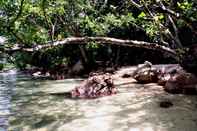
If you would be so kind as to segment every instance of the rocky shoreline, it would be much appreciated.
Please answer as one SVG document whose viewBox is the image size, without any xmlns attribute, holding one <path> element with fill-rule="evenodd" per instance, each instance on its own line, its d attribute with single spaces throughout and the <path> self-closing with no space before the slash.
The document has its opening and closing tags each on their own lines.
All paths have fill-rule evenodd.
<svg viewBox="0 0 197 131">
<path fill-rule="evenodd" d="M 55 75 L 48 73 L 50 72 L 43 72 L 42 70 L 36 69 L 37 68 L 23 71 L 23 73 L 31 75 L 33 78 L 38 79 L 44 79 L 57 80 L 69 78 L 88 78 L 81 83 L 81 84 L 71 91 L 71 94 L 75 94 L 76 96 L 76 92 L 79 89 L 84 91 L 80 91 L 83 92 L 86 90 L 86 94 L 90 93 L 89 94 L 93 93 L 92 96 L 96 96 L 96 97 L 114 94 L 112 90 L 106 86 L 105 88 L 112 93 L 107 93 L 104 91 L 104 95 L 100 92 L 99 91 L 100 95 L 98 95 L 98 92 L 94 94 L 92 90 L 92 89 L 99 90 L 103 85 L 107 85 L 108 84 L 104 82 L 106 81 L 103 79 L 109 76 L 111 83 L 115 88 L 117 84 L 116 81 L 118 81 L 124 83 L 136 82 L 142 84 L 155 83 L 162 86 L 164 90 L 170 93 L 194 94 L 197 94 L 197 78 L 194 74 L 186 72 L 180 65 L 176 64 L 169 64 L 153 65 L 150 63 L 146 62 L 143 64 L 141 64 L 137 66 L 127 67 L 122 67 L 118 69 L 109 68 L 95 71 L 88 74 L 78 75 L 68 74 L 53 76 Z M 77 95 L 77 97 L 82 98 L 91 98 L 91 96 L 90 95 L 86 97 L 87 96 L 83 93 Z M 90 88 L 93 87 L 95 88 Z"/>
</svg>

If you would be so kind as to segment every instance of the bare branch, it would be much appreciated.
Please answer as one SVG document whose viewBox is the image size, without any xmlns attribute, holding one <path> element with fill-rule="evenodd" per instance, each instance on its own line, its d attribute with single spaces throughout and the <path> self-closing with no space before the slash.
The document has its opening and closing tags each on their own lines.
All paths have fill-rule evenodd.
<svg viewBox="0 0 197 131">
<path fill-rule="evenodd" d="M 175 23 L 174 22 L 172 18 L 169 14 L 167 14 L 168 18 L 172 25 L 174 30 L 175 36 L 175 38 L 174 39 L 180 49 L 181 48 L 183 47 L 179 38 L 178 34 L 178 30 Z M 167 9 L 161 1 L 159 3 L 161 6 L 163 10 L 167 10 Z"/>
<path fill-rule="evenodd" d="M 177 17 L 181 16 L 180 15 L 179 13 L 174 12 L 174 11 L 169 9 L 168 7 L 167 9 L 161 1 L 159 1 L 159 5 L 161 5 L 158 7 L 162 7 L 161 8 L 164 12 L 174 16 Z"/>
<path fill-rule="evenodd" d="M 168 14 L 168 19 L 169 19 L 173 27 L 175 35 L 175 40 L 179 48 L 182 48 L 183 47 L 179 38 L 178 34 L 178 30 L 171 16 L 169 15 Z"/>
<path fill-rule="evenodd" d="M 21 5 L 20 3 L 19 11 L 16 17 L 11 21 L 10 25 L 14 24 L 15 21 L 18 20 L 19 17 L 21 16 L 23 9 L 24 0 L 21 0 Z"/>
<path fill-rule="evenodd" d="M 15 18 L 9 23 L 7 27 L 7 31 L 13 35 L 21 44 L 24 44 L 24 42 L 22 38 L 17 34 L 18 33 L 14 31 L 11 27 L 15 25 L 12 25 L 16 22 L 21 15 L 23 11 L 23 8 L 24 0 L 21 0 L 21 1 L 20 5 L 19 10 Z"/>
<path fill-rule="evenodd" d="M 47 19 L 47 15 L 45 9 L 45 4 L 46 0 L 43 0 L 42 3 L 42 9 L 45 20 L 45 21 L 47 25 L 50 30 L 50 34 L 49 32 L 51 40 L 52 44 L 54 40 L 53 37 L 53 27 L 54 27 L 52 23 L 53 22 L 51 22 Z"/>
<path fill-rule="evenodd" d="M 130 0 L 131 4 L 138 8 L 139 9 L 141 9 L 142 6 L 136 3 L 135 1 L 131 0 Z"/>
</svg>

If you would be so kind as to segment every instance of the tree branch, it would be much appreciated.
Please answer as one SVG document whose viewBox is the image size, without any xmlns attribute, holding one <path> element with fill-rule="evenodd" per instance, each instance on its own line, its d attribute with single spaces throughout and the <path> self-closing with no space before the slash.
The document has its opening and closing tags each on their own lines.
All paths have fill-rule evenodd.
<svg viewBox="0 0 197 131">
<path fill-rule="evenodd" d="M 175 11 L 172 10 L 164 6 L 164 5 L 160 0 L 158 3 L 161 10 L 165 13 L 167 13 L 171 15 L 176 17 L 180 17 L 180 14 L 175 12 Z"/>
<path fill-rule="evenodd" d="M 53 27 L 54 27 L 51 21 L 48 20 L 47 15 L 45 9 L 45 4 L 46 0 L 43 0 L 42 3 L 42 9 L 45 20 L 46 23 L 50 31 L 49 33 L 52 44 L 54 40 L 53 37 Z"/>
<path fill-rule="evenodd" d="M 141 7 L 143 7 L 135 2 L 136 1 L 130 0 L 131 4 L 135 6 L 136 7 L 141 10 Z"/>
<path fill-rule="evenodd" d="M 174 39 L 176 42 L 179 48 L 182 48 L 183 47 L 179 38 L 178 34 L 178 30 L 175 23 L 174 22 L 171 16 L 169 15 L 168 14 L 168 19 L 169 19 L 173 27 L 175 35 Z"/>
<path fill-rule="evenodd" d="M 20 5 L 19 10 L 15 18 L 9 22 L 8 27 L 7 25 L 7 29 L 8 33 L 12 34 L 20 43 L 24 44 L 24 42 L 22 38 L 18 35 L 17 36 L 17 32 L 14 31 L 12 27 L 14 26 L 14 24 L 18 19 L 21 15 L 23 11 L 23 8 L 24 0 L 21 0 L 21 1 Z M 9 18 L 8 19 L 9 21 Z"/>
<path fill-rule="evenodd" d="M 18 14 L 17 15 L 10 23 L 10 25 L 14 24 L 15 21 L 19 18 L 22 13 L 23 9 L 23 6 L 24 0 L 21 0 L 21 1 Z"/>
</svg>

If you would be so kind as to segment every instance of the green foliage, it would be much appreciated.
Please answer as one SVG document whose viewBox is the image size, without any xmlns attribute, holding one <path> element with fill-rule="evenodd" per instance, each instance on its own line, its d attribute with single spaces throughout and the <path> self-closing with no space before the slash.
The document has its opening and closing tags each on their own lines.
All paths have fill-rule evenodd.
<svg viewBox="0 0 197 131">
<path fill-rule="evenodd" d="M 99 48 L 99 45 L 97 43 L 93 42 L 89 42 L 86 46 L 86 49 L 95 49 Z"/>
<path fill-rule="evenodd" d="M 150 0 L 144 0 L 136 1 L 137 6 L 130 1 L 126 0 L 119 1 L 109 0 L 89 1 L 91 0 L 0 0 L 0 35 L 6 36 L 9 39 L 5 46 L 10 47 L 14 44 L 18 44 L 23 47 L 32 47 L 63 39 L 72 36 L 107 36 L 125 39 L 133 39 L 137 40 L 141 37 L 146 37 L 152 42 L 156 42 L 160 43 L 165 40 L 170 45 L 177 44 L 170 35 L 174 35 L 173 25 L 169 21 L 168 15 L 170 15 L 178 28 L 178 32 L 183 26 L 195 31 L 194 24 L 197 20 L 196 5 L 197 5 L 196 0 L 184 0 L 177 2 L 169 0 L 154 1 Z M 65 50 L 54 49 L 41 54 L 37 57 L 44 57 L 43 62 L 38 63 L 43 66 L 47 63 L 50 63 L 52 67 L 59 64 L 72 63 L 71 56 L 73 59 L 73 53 L 62 55 Z M 21 52 L 14 56 L 16 64 L 19 68 L 25 68 L 29 56 Z M 94 53 L 102 47 L 93 42 L 86 45 L 86 49 Z M 176 14 L 177 12 L 181 17 L 177 17 L 167 12 L 161 10 L 161 2 L 164 6 Z M 146 36 L 140 36 L 141 34 L 134 35 L 138 30 L 146 32 Z M 78 48 L 72 48 L 68 51 L 75 52 L 79 52 Z M 195 40 L 192 34 L 193 42 Z M 52 53 L 57 52 L 59 53 Z"/>
<path fill-rule="evenodd" d="M 83 34 L 85 36 L 99 36 L 97 35 L 102 36 L 104 36 L 105 32 L 105 27 L 103 26 L 106 26 L 101 24 L 103 23 L 99 24 L 98 25 L 97 21 L 87 16 L 85 16 L 85 18 L 81 20 L 80 26 L 81 34 Z"/>
<path fill-rule="evenodd" d="M 185 0 L 181 2 L 177 2 L 178 7 L 180 10 L 183 15 L 184 13 L 184 15 L 186 18 L 191 20 L 192 21 L 196 21 L 197 19 L 197 12 L 196 14 L 197 8 L 196 9 L 197 2 L 195 1 L 193 1 Z"/>
<path fill-rule="evenodd" d="M 138 18 L 145 18 L 146 16 L 146 14 L 142 11 L 138 16 Z"/>
<path fill-rule="evenodd" d="M 14 61 L 13 59 L 15 66 L 16 64 L 16 67 L 23 70 L 24 69 L 28 66 L 27 65 L 31 59 L 31 57 L 26 53 L 15 53 L 14 56 Z"/>
<path fill-rule="evenodd" d="M 4 34 L 6 34 L 10 41 L 10 43 L 21 43 L 25 46 L 31 46 L 37 44 L 43 44 L 49 41 L 61 40 L 62 39 L 69 36 L 106 36 L 109 32 L 115 28 L 120 27 L 127 26 L 127 27 L 131 24 L 138 26 L 142 28 L 146 31 L 147 35 L 154 39 L 154 38 L 160 29 L 158 27 L 159 24 L 165 24 L 166 20 L 166 14 L 161 12 L 157 12 L 157 10 L 152 9 L 152 5 L 159 4 L 154 1 L 140 1 L 140 5 L 144 6 L 144 10 L 141 10 L 135 18 L 132 13 L 136 13 L 137 9 L 132 6 L 131 2 L 125 0 L 118 3 L 111 1 L 104 1 L 94 2 L 86 0 L 55 0 L 57 1 L 49 0 L 34 1 L 28 0 L 14 0 L 16 1 L 8 0 L 3 0 L 0 4 L 1 5 L 0 9 L 3 13 L 0 18 L 0 22 L 3 26 Z M 195 12 L 196 8 L 194 8 L 194 1 L 189 1 L 185 0 L 181 2 L 177 2 L 178 10 L 182 12 L 185 16 L 190 18 L 195 21 L 197 16 Z M 170 1 L 163 1 L 166 5 L 170 5 Z M 181 20 L 178 20 L 178 25 L 181 25 Z M 154 15 L 151 19 L 150 11 Z M 7 26 L 9 26 L 8 31 Z M 167 26 L 163 28 L 168 28 Z"/>
<path fill-rule="evenodd" d="M 185 53 L 186 54 L 188 50 L 188 48 L 184 48 L 182 49 L 176 49 L 176 53 L 177 51 L 178 56 L 180 59 L 184 57 Z"/>
<path fill-rule="evenodd" d="M 182 2 L 177 2 L 178 7 L 183 10 L 188 10 L 192 8 L 192 3 L 189 2 L 185 0 Z"/>
<path fill-rule="evenodd" d="M 0 63 L 0 71 L 3 70 L 4 66 L 4 64 L 2 63 Z"/>
</svg>

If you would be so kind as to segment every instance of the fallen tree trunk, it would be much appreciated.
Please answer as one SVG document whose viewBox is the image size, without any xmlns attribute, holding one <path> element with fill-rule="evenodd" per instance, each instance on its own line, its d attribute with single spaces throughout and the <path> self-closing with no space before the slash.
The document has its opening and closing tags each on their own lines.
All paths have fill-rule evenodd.
<svg viewBox="0 0 197 131">
<path fill-rule="evenodd" d="M 86 44 L 93 41 L 99 44 L 108 44 L 121 46 L 130 47 L 136 47 L 149 49 L 153 50 L 157 50 L 159 51 L 168 53 L 171 56 L 176 59 L 178 59 L 175 51 L 167 47 L 160 45 L 156 43 L 151 43 L 142 41 L 132 40 L 125 40 L 113 38 L 107 37 L 69 37 L 71 38 L 66 38 L 63 40 L 58 41 L 51 43 L 50 42 L 46 44 L 42 45 L 38 45 L 32 48 L 24 48 L 16 47 L 10 50 L 11 51 L 22 51 L 31 52 L 38 51 L 44 49 L 51 48 L 62 45 L 77 44 Z"/>
</svg>

